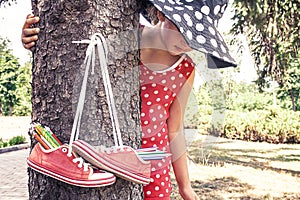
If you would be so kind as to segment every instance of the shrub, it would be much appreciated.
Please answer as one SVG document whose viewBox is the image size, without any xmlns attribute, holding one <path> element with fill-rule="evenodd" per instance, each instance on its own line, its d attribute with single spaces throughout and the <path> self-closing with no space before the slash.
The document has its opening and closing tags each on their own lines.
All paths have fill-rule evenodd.
<svg viewBox="0 0 300 200">
<path fill-rule="evenodd" d="M 0 137 L 0 148 L 2 148 L 15 145 L 21 144 L 25 143 L 26 139 L 24 136 L 16 136 L 14 137 L 8 141 L 3 141 L 2 137 L 1 139 Z"/>
<path fill-rule="evenodd" d="M 228 111 L 225 126 L 219 134 L 224 137 L 234 139 L 238 139 L 250 141 L 254 141 L 274 143 L 300 143 L 300 113 L 281 109 L 270 108 L 266 110 L 246 112 L 240 112 Z"/>
<path fill-rule="evenodd" d="M 10 146 L 21 144 L 25 143 L 26 139 L 24 136 L 16 136 L 11 139 L 9 141 Z"/>
<path fill-rule="evenodd" d="M 223 88 L 215 81 L 212 85 L 209 83 L 202 84 L 197 91 L 194 91 L 193 96 L 190 97 L 185 114 L 185 127 L 190 128 L 197 128 L 201 134 L 212 134 L 228 138 L 245 140 L 250 141 L 263 141 L 273 143 L 300 143 L 300 112 L 295 112 L 291 110 L 284 109 L 282 105 L 282 101 L 278 101 L 276 106 L 271 106 L 275 103 L 273 93 L 263 92 L 261 93 L 257 91 L 255 85 L 239 84 L 232 82 L 228 82 L 231 84 L 226 84 Z M 226 98 L 224 98 L 224 90 L 226 94 Z M 225 99 L 227 103 L 223 103 Z"/>
<path fill-rule="evenodd" d="M 7 142 L 3 141 L 2 137 L 1 139 L 0 137 L 0 148 L 6 147 L 10 144 Z"/>
</svg>

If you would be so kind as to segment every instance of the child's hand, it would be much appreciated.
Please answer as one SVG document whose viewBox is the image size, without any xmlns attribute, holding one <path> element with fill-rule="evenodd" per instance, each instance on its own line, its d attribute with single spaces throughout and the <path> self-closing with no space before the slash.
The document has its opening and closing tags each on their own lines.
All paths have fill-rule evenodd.
<svg viewBox="0 0 300 200">
<path fill-rule="evenodd" d="M 39 28 L 34 28 L 34 23 L 35 25 L 38 21 L 39 23 L 39 17 L 34 17 L 34 15 L 32 14 L 28 14 L 27 17 L 22 29 L 21 41 L 22 41 L 24 48 L 29 49 L 35 45 L 35 41 L 38 40 L 38 34 L 40 30 Z"/>
<path fill-rule="evenodd" d="M 186 200 L 200 200 L 200 199 L 193 189 L 191 188 L 193 187 L 188 186 L 190 187 L 180 188 L 179 187 L 179 192 L 183 199 Z"/>
</svg>

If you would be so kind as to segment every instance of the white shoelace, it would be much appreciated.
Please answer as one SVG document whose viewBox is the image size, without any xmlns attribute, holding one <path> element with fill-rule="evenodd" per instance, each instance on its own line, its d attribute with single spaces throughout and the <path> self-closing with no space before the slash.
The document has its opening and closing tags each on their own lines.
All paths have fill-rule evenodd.
<svg viewBox="0 0 300 200">
<path fill-rule="evenodd" d="M 83 158 L 79 157 L 78 158 L 74 158 L 73 161 L 73 163 L 77 163 L 78 161 L 78 167 L 81 168 L 83 167 L 84 171 L 88 171 L 89 164 L 84 162 Z"/>
<path fill-rule="evenodd" d="M 96 50 L 98 50 L 98 54 L 104 85 L 110 115 L 113 131 L 114 142 L 116 147 L 123 147 L 123 143 L 122 141 L 119 122 L 117 116 L 117 112 L 113 95 L 112 88 L 109 75 L 107 63 L 107 57 L 108 51 L 106 42 L 104 37 L 99 33 L 95 33 L 91 38 L 91 40 L 73 41 L 73 43 L 87 43 L 89 44 L 87 49 L 85 58 L 84 63 L 86 67 L 78 102 L 75 116 L 72 129 L 71 135 L 69 143 L 69 148 L 68 155 L 71 155 L 72 149 L 72 145 L 73 141 L 78 139 L 80 127 L 80 123 L 83 110 L 86 92 L 88 76 L 89 76 L 89 70 L 92 66 L 92 74 L 94 74 L 96 55 Z"/>
</svg>

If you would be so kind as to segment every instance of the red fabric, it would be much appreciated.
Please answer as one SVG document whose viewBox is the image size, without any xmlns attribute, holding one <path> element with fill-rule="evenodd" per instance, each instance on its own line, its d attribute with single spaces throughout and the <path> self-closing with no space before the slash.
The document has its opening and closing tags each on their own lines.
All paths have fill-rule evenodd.
<svg viewBox="0 0 300 200">
<path fill-rule="evenodd" d="M 182 87 L 194 69 L 194 64 L 188 56 L 186 56 L 181 60 L 176 67 L 170 67 L 169 70 L 162 72 L 157 72 L 153 71 L 142 64 L 141 65 L 140 86 L 142 106 L 141 107 L 141 119 L 143 136 L 142 139 L 142 146 L 143 148 L 156 146 L 160 150 L 170 152 L 168 134 L 167 120 L 169 116 L 170 107 L 176 96 L 180 91 Z M 169 199 L 171 191 L 170 171 L 171 157 L 167 159 L 154 161 L 151 161 L 151 181 L 149 185 L 144 186 L 144 195 L 145 199 L 149 198 L 162 200 L 165 199 Z"/>
</svg>

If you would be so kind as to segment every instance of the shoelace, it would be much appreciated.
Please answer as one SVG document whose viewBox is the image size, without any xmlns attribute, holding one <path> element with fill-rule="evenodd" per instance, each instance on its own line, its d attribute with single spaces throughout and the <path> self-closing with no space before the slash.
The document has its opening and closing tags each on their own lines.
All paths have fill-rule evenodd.
<svg viewBox="0 0 300 200">
<path fill-rule="evenodd" d="M 79 162 L 78 165 L 79 168 L 82 168 L 83 166 L 84 171 L 88 171 L 90 164 L 84 162 L 84 159 L 80 157 L 76 157 L 72 159 L 73 163 L 75 163 Z M 70 148 L 64 147 L 63 149 L 62 147 L 62 151 L 63 153 L 67 153 L 68 158 L 69 157 L 72 157 L 72 153 L 70 154 L 69 155 L 69 150 L 66 150 Z"/>
<path fill-rule="evenodd" d="M 81 168 L 83 167 L 84 171 L 88 171 L 89 165 L 89 164 L 84 162 L 83 158 L 79 157 L 78 158 L 74 158 L 72 161 L 74 162 L 72 163 L 77 163 L 78 161 L 78 167 Z"/>
<path fill-rule="evenodd" d="M 123 148 L 123 144 L 121 136 L 120 127 L 117 116 L 117 112 L 114 100 L 107 64 L 107 57 L 108 51 L 106 42 L 104 37 L 99 33 L 95 33 L 91 38 L 91 40 L 74 41 L 73 43 L 87 43 L 89 44 L 87 49 L 85 58 L 84 63 L 86 67 L 78 102 L 75 116 L 72 129 L 71 135 L 69 143 L 69 148 L 68 155 L 71 155 L 72 151 L 72 145 L 73 141 L 78 139 L 80 127 L 80 123 L 83 110 L 86 92 L 87 83 L 89 72 L 90 67 L 92 67 L 91 73 L 94 74 L 96 55 L 96 48 L 98 52 L 99 61 L 103 78 L 104 85 L 110 116 L 111 121 L 113 130 L 113 134 L 115 146 Z"/>
</svg>

